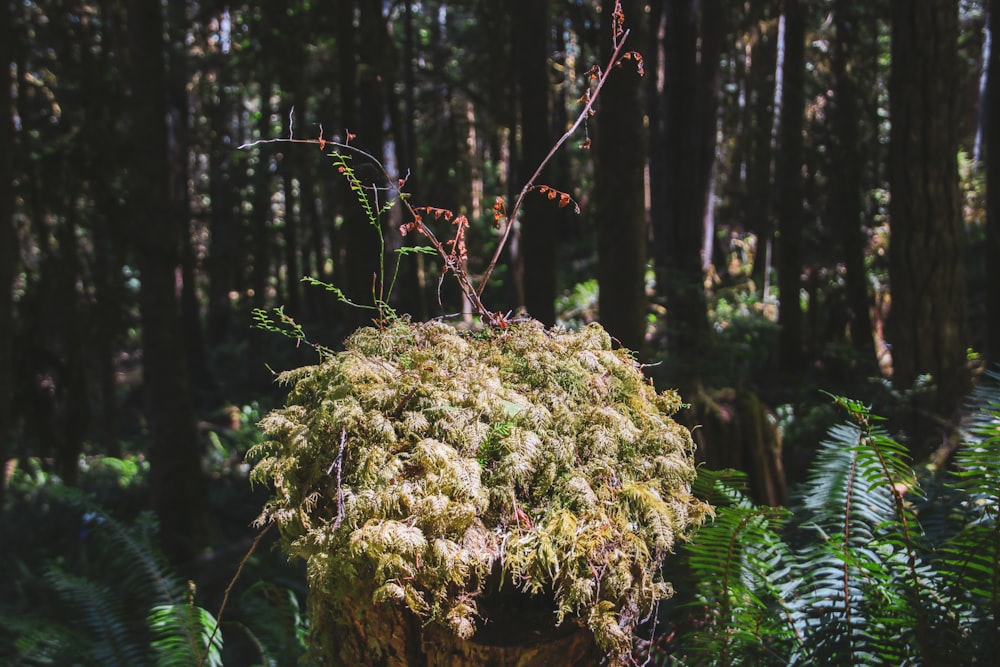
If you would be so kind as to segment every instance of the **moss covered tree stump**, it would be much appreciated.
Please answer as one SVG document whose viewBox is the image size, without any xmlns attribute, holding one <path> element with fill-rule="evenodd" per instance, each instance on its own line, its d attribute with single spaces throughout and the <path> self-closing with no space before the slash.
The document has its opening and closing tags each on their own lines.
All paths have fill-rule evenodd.
<svg viewBox="0 0 1000 667">
<path fill-rule="evenodd" d="M 411 324 L 399 321 L 383 329 L 362 328 L 348 339 L 344 351 L 328 356 L 320 364 L 287 372 L 280 378 L 292 387 L 286 406 L 269 414 L 260 424 L 270 439 L 251 451 L 257 461 L 251 478 L 274 488 L 259 521 L 278 523 L 285 553 L 307 561 L 312 649 L 323 664 L 472 665 L 586 664 L 608 655 L 614 664 L 629 652 L 635 626 L 673 591 L 660 570 L 677 541 L 689 535 L 708 509 L 689 493 L 695 473 L 691 433 L 671 418 L 681 403 L 675 392 L 657 392 L 627 350 L 613 350 L 608 333 L 594 324 L 577 333 L 543 329 L 537 322 L 518 323 L 502 330 L 464 332 L 442 323 Z"/>
</svg>

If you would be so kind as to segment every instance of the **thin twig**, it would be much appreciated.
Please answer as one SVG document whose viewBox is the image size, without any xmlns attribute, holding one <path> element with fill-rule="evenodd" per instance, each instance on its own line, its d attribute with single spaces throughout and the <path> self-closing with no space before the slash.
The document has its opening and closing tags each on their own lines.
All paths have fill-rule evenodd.
<svg viewBox="0 0 1000 667">
<path fill-rule="evenodd" d="M 240 577 L 247 562 L 258 546 L 263 537 L 268 533 L 275 524 L 271 522 L 260 532 L 254 540 L 250 548 L 241 560 L 236 572 L 225 590 L 222 602 L 215 618 L 215 625 L 211 634 L 205 646 L 205 652 L 199 656 L 198 667 L 203 667 L 213 641 L 219 629 L 228 601 L 230 595 L 233 588 Z"/>
<path fill-rule="evenodd" d="M 491 260 L 476 291 L 477 296 L 481 295 L 498 261 L 509 236 L 518 212 L 526 195 L 534 186 L 541 173 L 564 143 L 569 140 L 583 122 L 588 118 L 601 90 L 621 55 L 631 30 L 625 30 L 620 40 L 615 39 L 615 47 L 607 65 L 599 78 L 584 107 L 577 117 L 575 121 L 553 146 L 520 191 L 519 195 L 507 218 L 507 224 Z"/>
</svg>

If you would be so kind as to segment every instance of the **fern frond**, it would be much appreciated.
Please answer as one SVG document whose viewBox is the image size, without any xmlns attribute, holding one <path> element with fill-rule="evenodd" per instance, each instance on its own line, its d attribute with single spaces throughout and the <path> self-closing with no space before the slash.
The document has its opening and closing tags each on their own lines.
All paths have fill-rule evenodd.
<svg viewBox="0 0 1000 667">
<path fill-rule="evenodd" d="M 157 667 L 189 667 L 193 665 L 203 665 L 209 667 L 222 667 L 221 653 L 222 645 L 222 637 L 214 617 L 210 612 L 189 602 L 181 604 L 154 606 L 147 619 L 147 625 L 154 635 L 154 639 L 151 645 L 155 656 Z"/>
<path fill-rule="evenodd" d="M 143 663 L 144 653 L 135 642 L 136 638 L 124 616 L 120 602 L 108 588 L 88 579 L 68 573 L 52 565 L 46 572 L 46 578 L 61 599 L 79 613 L 79 622 L 87 628 L 89 637 L 88 656 L 95 664 L 127 667 Z"/>
<path fill-rule="evenodd" d="M 688 564 L 697 582 L 694 601 L 688 604 L 704 613 L 703 623 L 683 638 L 696 661 L 722 665 L 754 664 L 757 658 L 796 641 L 785 598 L 791 557 L 780 535 L 786 512 L 778 508 L 754 506 L 746 494 L 746 475 L 732 471 L 700 471 L 692 489 L 716 505 L 715 517 L 700 529 L 695 540 L 683 548 Z"/>
<path fill-rule="evenodd" d="M 307 621 L 300 611 L 299 603 L 294 591 L 272 582 L 260 581 L 249 587 L 240 597 L 239 612 L 240 624 L 256 646 L 262 657 L 271 665 L 297 665 L 306 650 Z"/>
<path fill-rule="evenodd" d="M 953 508 L 963 521 L 962 528 L 946 540 L 939 552 L 947 599 L 950 601 L 963 644 L 976 643 L 985 654 L 995 655 L 1000 648 L 1000 514 L 1000 374 L 988 372 L 988 381 L 973 391 L 969 432 L 962 446 L 955 455 L 956 472 L 944 485 L 953 493 Z"/>
<path fill-rule="evenodd" d="M 849 664 L 905 664 L 927 659 L 932 650 L 927 642 L 934 625 L 940 598 L 940 578 L 923 557 L 919 544 L 922 531 L 912 504 L 922 496 L 904 446 L 886 434 L 868 408 L 855 401 L 834 397 L 848 412 L 852 422 L 832 428 L 828 439 L 822 444 L 803 494 L 804 519 L 803 528 L 820 536 L 820 541 L 810 541 L 800 552 L 796 568 L 802 584 L 796 598 L 796 621 L 819 661 Z"/>
</svg>

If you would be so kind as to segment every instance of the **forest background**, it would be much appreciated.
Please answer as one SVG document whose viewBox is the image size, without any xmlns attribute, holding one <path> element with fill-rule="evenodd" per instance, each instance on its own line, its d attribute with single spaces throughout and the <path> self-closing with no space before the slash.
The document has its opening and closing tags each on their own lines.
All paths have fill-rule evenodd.
<svg viewBox="0 0 1000 667">
<path fill-rule="evenodd" d="M 87 532 L 41 499 L 43 488 L 74 487 L 124 521 L 150 508 L 159 522 L 159 544 L 175 566 L 217 599 L 254 535 L 249 526 L 262 501 L 249 487 L 242 455 L 256 439 L 255 420 L 284 399 L 272 372 L 315 361 L 315 351 L 253 328 L 255 309 L 280 313 L 329 348 L 372 317 L 301 281 L 305 275 L 335 284 L 357 302 L 367 301 L 378 262 L 378 237 L 324 150 L 323 140 L 351 141 L 405 179 L 413 202 L 468 215 L 470 272 L 483 271 L 497 240 L 492 224 L 496 196 L 510 202 L 577 113 L 594 64 L 606 61 L 607 8 L 585 1 L 235 3 L 231 2 L 2 2 L 0 109 L 0 445 L 3 566 L 71 552 Z M 596 319 L 643 361 L 658 386 L 680 388 L 705 463 L 747 471 L 756 500 L 779 505 L 802 478 L 818 442 L 839 416 L 821 389 L 875 403 L 907 439 L 913 457 L 945 465 L 956 443 L 964 401 L 981 370 L 1000 359 L 1000 262 L 997 165 L 997 58 L 990 39 L 995 19 L 985 0 L 688 2 L 627 2 L 631 48 L 642 53 L 644 74 L 612 76 L 588 124 L 548 166 L 539 182 L 572 195 L 581 213 L 530 198 L 485 297 L 490 304 L 571 328 Z M 468 317 L 469 308 L 430 257 L 406 257 L 391 305 L 416 319 Z M 392 214 L 383 221 L 387 254 L 421 239 L 400 236 Z M 281 571 L 280 557 L 265 552 L 249 564 L 259 573 Z"/>
</svg>

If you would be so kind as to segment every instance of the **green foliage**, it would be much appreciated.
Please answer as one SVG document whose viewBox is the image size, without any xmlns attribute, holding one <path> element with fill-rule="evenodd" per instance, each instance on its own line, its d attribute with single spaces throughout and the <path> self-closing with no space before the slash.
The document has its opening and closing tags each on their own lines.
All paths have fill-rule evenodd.
<svg viewBox="0 0 1000 667">
<path fill-rule="evenodd" d="M 705 625 L 687 636 L 692 652 L 699 656 L 715 656 L 721 665 L 752 664 L 772 649 L 770 644 L 781 640 L 788 632 L 788 611 L 784 603 L 782 587 L 788 575 L 789 551 L 779 537 L 787 513 L 777 508 L 754 506 L 748 497 L 745 474 L 732 471 L 711 471 L 701 468 L 694 489 L 715 507 L 714 519 L 701 528 L 694 539 L 684 550 L 689 568 L 698 573 L 693 599 L 688 605 L 692 613 L 704 618 Z"/>
<path fill-rule="evenodd" d="M 273 484 L 273 494 L 258 521 L 278 523 L 286 553 L 307 561 L 310 617 L 315 641 L 329 656 L 336 628 L 347 625 L 356 605 L 394 604 L 468 639 L 476 632 L 480 595 L 490 595 L 486 583 L 493 574 L 529 595 L 550 595 L 555 601 L 554 623 L 584 623 L 607 652 L 618 655 L 630 649 L 633 627 L 673 590 L 659 574 L 659 566 L 700 521 L 707 508 L 690 494 L 693 444 L 688 431 L 670 418 L 681 404 L 674 392 L 657 393 L 627 351 L 611 349 L 610 336 L 595 324 L 573 334 L 529 322 L 468 334 L 440 322 L 414 325 L 398 320 L 381 330 L 363 328 L 347 339 L 346 349 L 317 365 L 284 373 L 280 380 L 293 386 L 286 407 L 268 414 L 260 425 L 271 439 L 248 453 L 257 462 L 250 479 Z"/>
<path fill-rule="evenodd" d="M 754 506 L 745 498 L 741 475 L 701 472 L 695 489 L 716 507 L 715 517 L 685 549 L 694 591 L 686 611 L 694 617 L 676 621 L 689 628 L 679 643 L 686 664 L 843 665 L 991 664 L 1000 643 L 997 601 L 1000 597 L 1000 535 L 997 519 L 1000 494 L 1000 391 L 996 385 L 978 392 L 969 434 L 955 458 L 956 472 L 916 473 L 907 460 L 907 448 L 880 428 L 880 419 L 858 401 L 833 397 L 849 416 L 847 423 L 832 428 L 819 453 L 793 513 Z"/>
<path fill-rule="evenodd" d="M 182 604 L 166 604 L 153 607 L 146 621 L 156 638 L 150 643 L 156 659 L 156 667 L 186 667 L 193 665 L 212 667 L 221 667 L 222 636 L 218 629 L 215 618 L 205 609 L 195 606 L 192 599 Z"/>
<path fill-rule="evenodd" d="M 306 648 L 307 631 L 308 625 L 300 610 L 298 600 L 293 591 L 272 581 L 257 581 L 244 592 L 239 599 L 239 626 L 251 639 L 261 659 L 261 664 L 273 667 L 301 664 Z"/>
<path fill-rule="evenodd" d="M 43 489 L 49 502 L 83 523 L 72 559 L 54 558 L 42 565 L 15 560 L 7 566 L 16 568 L 22 579 L 21 594 L 0 604 L 0 654 L 10 655 L 17 664 L 146 665 L 197 665 L 204 657 L 206 665 L 220 665 L 221 633 L 210 643 L 208 637 L 216 627 L 210 613 L 194 604 L 193 584 L 186 584 L 172 572 L 155 545 L 156 523 L 149 514 L 142 514 L 129 526 L 109 516 L 81 491 L 57 485 Z M 33 568 L 42 566 L 40 577 Z"/>
</svg>

